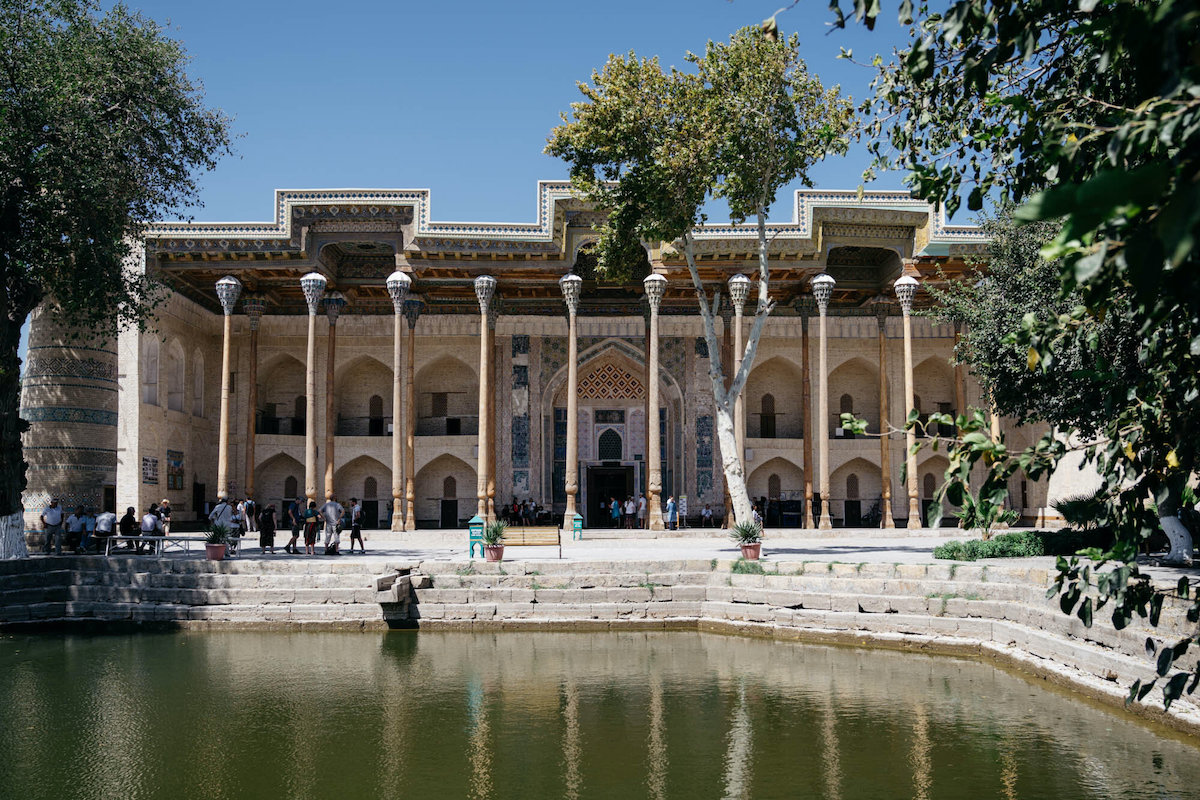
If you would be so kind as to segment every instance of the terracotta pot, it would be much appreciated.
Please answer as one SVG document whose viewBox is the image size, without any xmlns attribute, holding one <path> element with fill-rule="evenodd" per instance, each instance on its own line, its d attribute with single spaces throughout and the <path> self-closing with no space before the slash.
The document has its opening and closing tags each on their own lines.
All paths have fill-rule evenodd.
<svg viewBox="0 0 1200 800">
<path fill-rule="evenodd" d="M 225 559 L 227 544 L 217 544 L 205 543 L 207 561 L 222 561 Z"/>
<path fill-rule="evenodd" d="M 484 544 L 485 558 L 487 562 L 498 562 L 502 561 L 504 549 L 504 545 L 490 545 Z"/>
<path fill-rule="evenodd" d="M 761 542 L 757 542 L 752 544 L 740 544 L 742 558 L 746 560 L 757 560 L 760 558 L 761 550 Z"/>
</svg>

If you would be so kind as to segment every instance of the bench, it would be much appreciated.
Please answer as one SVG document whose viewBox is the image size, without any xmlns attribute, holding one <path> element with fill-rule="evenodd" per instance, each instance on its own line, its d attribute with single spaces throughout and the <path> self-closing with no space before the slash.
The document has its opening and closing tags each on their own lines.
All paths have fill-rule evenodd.
<svg viewBox="0 0 1200 800">
<path fill-rule="evenodd" d="M 190 543 L 195 542 L 205 543 L 208 539 L 204 536 L 172 535 L 141 535 L 135 536 L 113 535 L 105 538 L 105 556 L 111 555 L 114 542 L 124 541 L 134 545 L 138 543 L 158 543 L 160 553 L 165 551 L 172 546 L 186 553 L 190 552 Z M 237 555 L 237 537 L 230 537 L 227 553 L 232 556 Z"/>
<path fill-rule="evenodd" d="M 556 526 L 513 526 L 506 529 L 500 543 L 506 546 L 549 546 L 558 548 L 558 557 L 561 558 L 561 529 Z M 479 535 L 471 535 L 469 539 L 469 557 L 474 555 L 475 547 L 478 543 L 481 557 L 484 551 L 481 531 Z"/>
</svg>

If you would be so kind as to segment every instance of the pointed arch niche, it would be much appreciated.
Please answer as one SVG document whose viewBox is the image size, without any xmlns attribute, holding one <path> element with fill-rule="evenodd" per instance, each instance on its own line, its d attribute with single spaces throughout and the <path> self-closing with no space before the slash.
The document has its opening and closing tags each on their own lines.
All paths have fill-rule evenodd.
<svg viewBox="0 0 1200 800">
<path fill-rule="evenodd" d="M 578 389 L 580 484 L 585 518 L 589 526 L 593 491 L 621 495 L 644 492 L 646 484 L 646 404 L 648 396 L 644 352 L 639 344 L 619 339 L 606 339 L 584 350 L 579 356 Z M 543 428 L 543 497 L 552 502 L 557 513 L 565 504 L 566 381 L 567 373 L 565 364 L 545 384 L 540 403 Z M 687 465 L 683 456 L 682 393 L 672 375 L 660 369 L 658 390 L 664 497 L 682 492 Z M 602 469 L 626 470 L 624 489 L 616 472 L 606 476 L 603 490 L 595 483 Z"/>
</svg>

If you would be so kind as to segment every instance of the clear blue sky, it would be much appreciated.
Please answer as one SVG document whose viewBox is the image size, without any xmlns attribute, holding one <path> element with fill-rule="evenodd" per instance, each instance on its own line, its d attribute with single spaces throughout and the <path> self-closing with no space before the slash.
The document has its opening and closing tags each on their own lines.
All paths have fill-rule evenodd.
<svg viewBox="0 0 1200 800">
<path fill-rule="evenodd" d="M 664 64 L 683 66 L 686 50 L 701 51 L 709 39 L 724 40 L 740 26 L 759 23 L 786 0 L 609 0 L 592 4 L 537 0 L 438 2 L 296 2 L 130 0 L 129 6 L 169 26 L 171 35 L 184 43 L 192 59 L 189 74 L 203 82 L 208 102 L 234 117 L 237 153 L 201 179 L 203 207 L 189 212 L 200 221 L 263 221 L 272 219 L 275 188 L 429 188 L 432 193 L 432 215 L 435 220 L 534 221 L 536 180 L 566 177 L 564 164 L 541 153 L 548 132 L 579 95 L 576 87 L 613 52 L 658 55 Z M 890 51 L 903 35 L 888 7 L 873 34 L 858 26 L 831 32 L 826 0 L 804 0 L 778 18 L 783 32 L 799 31 L 802 55 L 826 85 L 838 84 L 856 100 L 867 94 L 872 70 L 837 59 L 840 46 L 852 48 L 859 61 Z M 820 188 L 856 188 L 868 157 L 858 145 L 846 156 L 819 165 L 811 175 Z M 772 219 L 790 220 L 792 186 L 780 193 Z M 901 188 L 900 175 L 887 175 L 870 188 Z"/>
</svg>

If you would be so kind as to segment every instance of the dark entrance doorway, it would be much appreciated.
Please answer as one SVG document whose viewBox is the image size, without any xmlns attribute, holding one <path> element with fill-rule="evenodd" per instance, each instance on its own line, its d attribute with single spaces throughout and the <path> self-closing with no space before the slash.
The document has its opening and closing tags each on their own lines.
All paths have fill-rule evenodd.
<svg viewBox="0 0 1200 800">
<path fill-rule="evenodd" d="M 601 508 L 601 502 L 609 503 L 614 497 L 623 503 L 626 498 L 634 494 L 634 466 L 589 466 L 587 470 L 587 507 L 584 513 L 585 525 L 590 528 L 601 528 L 614 527 L 610 511 Z"/>
<path fill-rule="evenodd" d="M 362 529 L 377 529 L 379 526 L 379 500 L 363 500 L 361 504 L 362 508 L 361 525 Z"/>
<path fill-rule="evenodd" d="M 202 521 L 206 519 L 207 513 L 206 502 L 206 485 L 198 482 L 193 482 L 192 507 L 195 512 L 197 520 Z"/>
</svg>

